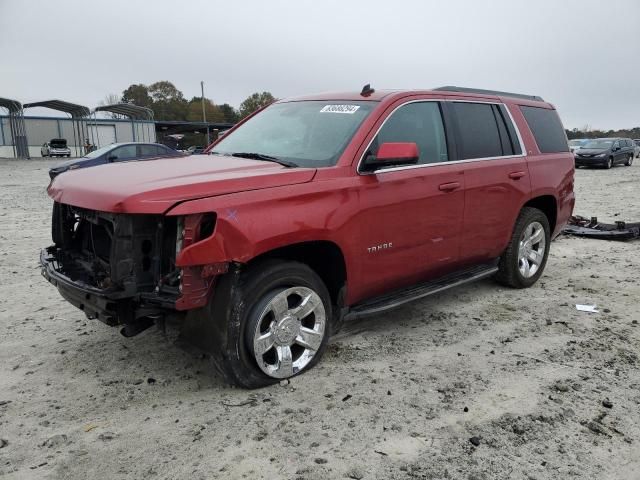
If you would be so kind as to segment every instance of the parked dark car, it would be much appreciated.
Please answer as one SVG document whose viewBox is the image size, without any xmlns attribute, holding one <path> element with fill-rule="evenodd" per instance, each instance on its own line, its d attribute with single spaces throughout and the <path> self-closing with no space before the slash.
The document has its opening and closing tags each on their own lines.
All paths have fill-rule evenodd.
<svg viewBox="0 0 640 480">
<path fill-rule="evenodd" d="M 147 160 L 156 158 L 177 157 L 182 157 L 186 155 L 164 145 L 155 143 L 115 143 L 90 152 L 83 157 L 64 162 L 49 170 L 49 175 L 51 179 L 60 174 L 66 171 L 79 168 L 85 168 L 108 163 L 138 160 Z"/>
<path fill-rule="evenodd" d="M 67 140 L 59 138 L 57 139 L 52 139 L 49 141 L 44 143 L 41 149 L 41 156 L 44 157 L 71 157 L 71 151 L 67 144 Z"/>
<path fill-rule="evenodd" d="M 619 138 L 602 138 L 598 139 L 594 139 L 587 143 L 575 152 L 575 163 L 576 167 L 585 166 L 602 166 L 608 169 L 616 164 L 621 163 L 627 166 L 631 166 L 635 154 L 634 149 L 635 145 L 631 139 Z"/>
</svg>

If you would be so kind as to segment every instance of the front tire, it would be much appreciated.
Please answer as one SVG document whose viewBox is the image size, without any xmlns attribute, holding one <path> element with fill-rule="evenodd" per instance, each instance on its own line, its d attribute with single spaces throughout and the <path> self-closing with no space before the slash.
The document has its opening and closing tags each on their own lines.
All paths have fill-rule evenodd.
<svg viewBox="0 0 640 480">
<path fill-rule="evenodd" d="M 244 388 L 260 388 L 308 371 L 319 361 L 325 350 L 332 328 L 332 305 L 328 290 L 318 275 L 307 265 L 297 262 L 273 259 L 252 265 L 240 274 L 236 299 L 230 307 L 230 318 L 239 321 L 238 328 L 229 329 L 226 341 L 228 354 L 222 358 L 220 367 L 227 380 Z"/>
<path fill-rule="evenodd" d="M 527 288 L 533 285 L 541 276 L 545 268 L 548 256 L 550 243 L 550 227 L 546 215 L 538 209 L 530 207 L 524 207 L 517 219 L 508 247 L 500 258 L 496 280 L 505 285 L 515 288 Z"/>
<path fill-rule="evenodd" d="M 607 169 L 611 169 L 613 166 L 613 159 L 614 158 L 610 157 L 607 160 L 606 164 L 605 162 L 605 168 Z"/>
</svg>

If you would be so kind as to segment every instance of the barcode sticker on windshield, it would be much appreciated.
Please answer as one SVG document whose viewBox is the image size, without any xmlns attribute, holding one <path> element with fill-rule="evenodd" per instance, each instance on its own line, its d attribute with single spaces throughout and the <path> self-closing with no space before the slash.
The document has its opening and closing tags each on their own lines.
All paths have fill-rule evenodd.
<svg viewBox="0 0 640 480">
<path fill-rule="evenodd" d="M 320 111 L 320 113 L 336 113 L 349 114 L 353 114 L 361 107 L 357 105 L 325 105 Z"/>
</svg>

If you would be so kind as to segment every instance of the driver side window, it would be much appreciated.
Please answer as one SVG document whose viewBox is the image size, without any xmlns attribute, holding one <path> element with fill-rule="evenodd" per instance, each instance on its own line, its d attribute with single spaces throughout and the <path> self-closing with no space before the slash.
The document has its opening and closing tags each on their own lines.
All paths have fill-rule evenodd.
<svg viewBox="0 0 640 480">
<path fill-rule="evenodd" d="M 446 162 L 448 157 L 445 132 L 439 102 L 415 102 L 401 106 L 387 119 L 372 143 L 369 152 L 376 156 L 380 146 L 385 142 L 417 143 L 419 154 L 418 164 Z"/>
</svg>

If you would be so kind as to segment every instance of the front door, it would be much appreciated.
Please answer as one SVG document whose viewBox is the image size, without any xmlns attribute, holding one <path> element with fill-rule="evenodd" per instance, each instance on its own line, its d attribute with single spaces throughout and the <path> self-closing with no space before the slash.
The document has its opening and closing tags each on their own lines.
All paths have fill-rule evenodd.
<svg viewBox="0 0 640 480">
<path fill-rule="evenodd" d="M 433 101 L 415 101 L 399 106 L 390 114 L 371 143 L 366 154 L 375 155 L 381 144 L 389 142 L 411 142 L 417 144 L 420 155 L 417 165 L 384 169 L 361 175 L 359 192 L 360 204 L 358 244 L 360 251 L 358 290 L 350 292 L 356 301 L 442 274 L 452 269 L 459 256 L 459 242 L 464 206 L 464 175 L 462 165 L 448 164 L 449 156 L 440 103 Z"/>
</svg>

